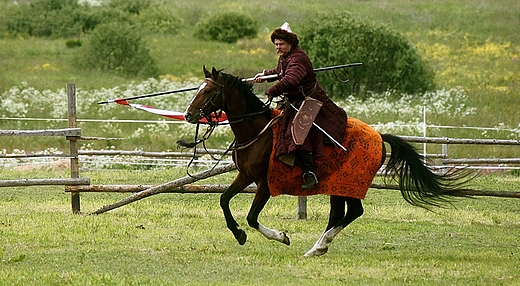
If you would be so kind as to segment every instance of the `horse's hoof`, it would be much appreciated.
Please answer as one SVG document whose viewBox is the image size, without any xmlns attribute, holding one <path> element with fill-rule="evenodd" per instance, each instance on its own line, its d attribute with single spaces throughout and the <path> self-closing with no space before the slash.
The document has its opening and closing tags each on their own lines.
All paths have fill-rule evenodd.
<svg viewBox="0 0 520 286">
<path fill-rule="evenodd" d="M 244 245 L 245 244 L 247 240 L 247 236 L 246 232 L 240 229 L 238 234 L 234 236 L 240 245 Z"/>
<path fill-rule="evenodd" d="M 314 249 L 314 248 L 310 250 L 306 253 L 304 255 L 305 257 L 320 256 L 328 252 L 328 247 L 324 247 L 326 248 Z"/>
<path fill-rule="evenodd" d="M 288 236 L 284 233 L 282 233 L 283 237 L 283 239 L 282 243 L 283 243 L 289 246 L 290 244 L 290 240 Z"/>
</svg>

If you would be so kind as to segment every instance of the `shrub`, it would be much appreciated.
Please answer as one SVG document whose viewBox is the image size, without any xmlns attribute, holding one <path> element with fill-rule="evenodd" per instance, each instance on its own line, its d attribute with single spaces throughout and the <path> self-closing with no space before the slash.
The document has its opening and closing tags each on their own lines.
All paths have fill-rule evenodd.
<svg viewBox="0 0 520 286">
<path fill-rule="evenodd" d="M 133 14 L 138 15 L 144 10 L 150 6 L 150 0 L 112 0 L 109 2 L 109 6 L 114 8 L 120 10 Z"/>
<path fill-rule="evenodd" d="M 110 7 L 102 6 L 100 7 L 92 7 L 89 11 L 88 15 L 85 20 L 83 24 L 83 31 L 87 33 L 95 29 L 98 25 L 102 24 L 106 24 L 112 22 L 126 22 L 132 25 L 134 22 L 128 13 L 122 11 L 122 10 Z"/>
<path fill-rule="evenodd" d="M 257 33 L 257 23 L 251 18 L 245 15 L 232 12 L 215 15 L 204 20 L 199 21 L 196 26 L 195 36 L 204 40 L 211 40 L 230 43 L 234 43 L 239 39 L 247 37 L 252 38 L 256 37 Z"/>
<path fill-rule="evenodd" d="M 40 0 L 38 1 L 33 1 L 27 4 L 11 5 L 6 7 L 7 11 L 4 17 L 0 17 L 0 30 L 4 30 L 9 35 L 16 35 L 41 37 L 64 38 L 78 36 L 84 33 L 88 33 L 101 23 L 116 22 L 133 22 L 133 14 L 137 14 L 147 6 L 148 1 L 113 1 L 108 5 L 97 7 L 91 7 L 87 5 L 79 5 L 77 0 Z"/>
<path fill-rule="evenodd" d="M 5 25 L 4 29 L 11 35 L 16 35 L 42 37 L 54 37 L 52 38 L 78 36 L 82 31 L 83 22 L 86 14 L 86 9 L 82 6 L 78 5 L 76 0 L 41 0 L 32 2 L 29 4 L 21 4 L 18 6 L 10 6 L 5 18 L 3 25 Z"/>
<path fill-rule="evenodd" d="M 122 75 L 133 75 L 150 77 L 154 77 L 158 75 L 158 70 L 157 65 L 146 46 L 140 31 L 136 26 L 128 23 L 110 22 L 112 23 L 102 24 L 98 25 L 95 30 L 91 33 L 89 45 L 87 45 L 85 58 L 87 67 L 103 71 L 112 71 Z"/>
<path fill-rule="evenodd" d="M 411 44 L 402 36 L 384 27 L 371 24 L 356 18 L 349 13 L 341 12 L 330 15 L 319 16 L 309 21 L 302 29 L 300 34 L 302 48 L 307 52 L 315 67 L 327 66 L 355 62 L 362 62 L 363 66 L 350 68 L 350 84 L 345 84 L 325 73 L 319 74 L 319 80 L 327 91 L 333 96 L 345 96 L 350 94 L 365 95 L 369 92 L 378 92 L 394 91 L 398 93 L 405 93 L 412 94 L 434 89 L 433 73 L 429 71 L 422 59 Z"/>
<path fill-rule="evenodd" d="M 176 14 L 172 9 L 167 6 L 155 6 L 148 9 L 142 11 L 139 16 L 139 21 L 148 31 L 164 34 L 177 34 L 182 25 L 182 21 Z"/>
<path fill-rule="evenodd" d="M 81 47 L 82 45 L 82 41 L 78 39 L 74 39 L 76 40 L 67 40 L 66 43 L 66 47 L 68 48 L 72 48 Z"/>
</svg>

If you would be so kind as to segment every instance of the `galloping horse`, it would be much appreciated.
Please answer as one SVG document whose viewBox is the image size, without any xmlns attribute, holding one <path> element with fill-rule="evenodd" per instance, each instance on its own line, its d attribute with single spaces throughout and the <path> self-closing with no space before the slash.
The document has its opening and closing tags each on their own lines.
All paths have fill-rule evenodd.
<svg viewBox="0 0 520 286">
<path fill-rule="evenodd" d="M 240 229 L 229 208 L 230 201 L 234 196 L 252 183 L 256 184 L 257 190 L 247 218 L 248 225 L 257 230 L 267 238 L 289 245 L 289 239 L 285 233 L 265 227 L 258 222 L 258 216 L 272 195 L 270 191 L 270 165 L 272 161 L 273 135 L 276 118 L 268 105 L 263 103 L 252 91 L 252 84 L 244 82 L 240 78 L 218 71 L 214 67 L 210 73 L 204 66 L 205 79 L 187 108 L 184 118 L 191 123 L 198 123 L 200 119 L 206 118 L 210 123 L 215 112 L 222 111 L 226 114 L 235 137 L 235 144 L 233 148 L 233 159 L 239 172 L 230 186 L 220 197 L 220 203 L 227 225 L 240 245 L 244 244 L 247 239 L 246 233 Z M 409 143 L 396 136 L 388 134 L 380 134 L 364 123 L 357 120 L 363 131 L 354 135 L 375 143 L 375 156 L 370 157 L 371 165 L 365 172 L 371 173 L 361 183 L 364 193 L 360 196 L 349 196 L 348 191 L 341 194 L 325 192 L 330 194 L 330 214 L 327 227 L 321 236 L 305 256 L 321 255 L 327 252 L 328 245 L 341 230 L 363 214 L 362 199 L 377 172 L 384 162 L 386 154 L 384 141 L 391 146 L 391 155 L 387 163 L 386 172 L 391 172 L 398 182 L 404 199 L 411 204 L 422 207 L 439 206 L 449 201 L 448 196 L 452 195 L 466 180 L 467 174 L 455 171 L 442 174 L 435 173 L 424 163 L 422 158 Z M 338 147 L 328 147 L 335 150 L 335 154 L 354 153 L 361 144 L 351 144 L 348 140 L 342 143 L 348 148 L 346 152 Z M 358 159 L 349 159 L 350 169 L 358 169 L 362 167 Z M 350 172 L 343 172 L 339 177 L 348 179 Z M 317 165 L 327 165 L 330 161 L 326 158 Z M 326 178 L 320 177 L 319 185 L 326 182 Z M 364 157 L 374 154 L 367 154 L 359 152 Z"/>
</svg>

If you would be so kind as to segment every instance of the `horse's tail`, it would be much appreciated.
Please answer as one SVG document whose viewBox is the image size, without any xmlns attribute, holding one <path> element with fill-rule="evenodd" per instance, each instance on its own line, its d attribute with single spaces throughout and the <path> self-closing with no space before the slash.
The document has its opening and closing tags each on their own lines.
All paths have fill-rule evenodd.
<svg viewBox="0 0 520 286">
<path fill-rule="evenodd" d="M 385 170 L 386 174 L 391 174 L 393 179 L 397 179 L 402 196 L 410 204 L 428 209 L 429 206 L 436 206 L 441 207 L 446 203 L 450 203 L 453 196 L 457 194 L 459 188 L 474 177 L 466 170 L 453 168 L 443 174 L 434 173 L 431 168 L 426 165 L 424 161 L 423 156 L 419 155 L 415 148 L 406 141 L 394 135 L 388 134 L 381 134 L 383 141 L 388 143 L 391 148 L 391 154 Z"/>
</svg>

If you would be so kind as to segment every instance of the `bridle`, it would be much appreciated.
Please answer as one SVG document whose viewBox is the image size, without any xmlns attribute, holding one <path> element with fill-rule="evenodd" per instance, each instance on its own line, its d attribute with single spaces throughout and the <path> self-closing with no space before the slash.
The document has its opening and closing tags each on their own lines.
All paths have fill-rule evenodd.
<svg viewBox="0 0 520 286">
<path fill-rule="evenodd" d="M 205 83 L 208 81 L 217 86 L 218 88 L 210 98 L 201 106 L 196 106 L 191 103 L 190 102 L 189 107 L 199 110 L 199 117 L 207 119 L 207 122 L 202 122 L 198 121 L 195 136 L 195 141 L 189 144 L 193 145 L 194 149 L 194 156 L 188 165 L 188 169 L 195 158 L 196 154 L 196 147 L 199 143 L 203 143 L 204 148 L 206 149 L 205 141 L 209 138 L 215 128 L 219 125 L 223 125 L 237 123 L 243 121 L 247 118 L 263 114 L 268 110 L 269 110 L 272 99 L 270 99 L 264 104 L 264 108 L 259 111 L 231 117 L 228 116 L 228 122 L 224 123 L 218 122 L 223 113 L 223 107 L 225 107 L 226 99 L 224 92 L 224 84 L 219 83 L 211 78 L 206 78 Z M 259 134 L 249 141 L 242 144 L 236 144 L 236 140 L 233 141 L 221 157 L 220 159 L 212 158 L 219 161 L 220 161 L 225 154 L 232 150 L 241 150 L 245 149 L 251 145 L 276 122 L 282 117 L 279 115 L 274 118 L 272 118 Z M 203 135 L 201 139 L 198 138 L 200 124 L 205 124 L 209 125 L 207 130 Z M 216 103 L 220 96 L 220 107 Z M 213 112 L 211 108 L 216 108 L 217 112 Z M 182 146 L 187 146 L 177 141 L 178 144 Z M 204 88 L 198 90 L 197 96 L 200 91 Z M 238 119 L 230 120 L 232 118 L 236 118 Z"/>
<path fill-rule="evenodd" d="M 206 101 L 205 101 L 202 107 L 195 106 L 190 103 L 189 106 L 195 109 L 198 109 L 200 118 L 205 118 L 208 122 L 203 124 L 215 125 L 223 124 L 218 122 L 221 117 L 223 112 L 222 108 L 225 106 L 225 98 L 223 90 L 224 86 L 225 85 L 221 84 L 210 78 L 206 78 L 204 82 L 209 81 L 215 85 L 220 88 Z M 214 102 L 218 99 L 219 96 L 221 101 L 220 107 Z M 211 107 L 217 107 L 218 112 L 209 111 L 213 108 Z M 214 116 L 211 115 L 214 114 Z"/>
<path fill-rule="evenodd" d="M 228 116 L 228 123 L 222 123 L 218 121 L 222 116 L 223 112 L 223 108 L 226 103 L 226 97 L 224 94 L 224 85 L 216 81 L 211 78 L 206 78 L 204 82 L 208 81 L 215 85 L 219 88 L 203 105 L 202 107 L 195 106 L 190 103 L 189 106 L 199 110 L 200 118 L 204 118 L 208 121 L 201 124 L 216 125 L 225 125 L 234 123 L 238 123 L 244 120 L 249 117 L 256 116 L 264 113 L 268 110 L 271 103 L 273 99 L 269 99 L 264 105 L 264 107 L 262 110 L 232 117 Z M 220 108 L 215 102 L 218 98 L 220 96 Z M 212 107 L 216 107 L 217 112 L 210 111 Z M 234 120 L 229 120 L 233 118 L 238 118 Z"/>
</svg>

